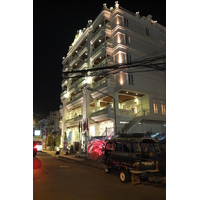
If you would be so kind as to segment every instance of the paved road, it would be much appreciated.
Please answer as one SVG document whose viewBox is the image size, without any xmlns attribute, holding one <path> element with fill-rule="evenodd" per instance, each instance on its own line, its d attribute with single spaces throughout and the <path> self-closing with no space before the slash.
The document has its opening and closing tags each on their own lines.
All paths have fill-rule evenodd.
<svg viewBox="0 0 200 200">
<path fill-rule="evenodd" d="M 106 174 L 103 170 L 85 165 L 79 164 L 75 162 L 65 160 L 65 161 L 59 159 L 46 153 L 42 153 L 38 152 L 37 156 L 33 160 L 33 200 L 63 200 L 70 199 L 68 200 L 77 199 L 88 200 L 92 199 L 99 200 L 115 199 L 126 200 L 126 199 L 143 200 L 151 199 L 156 200 L 162 200 L 166 199 L 166 190 L 165 185 L 157 184 L 149 184 L 143 183 L 138 185 L 134 185 L 130 182 L 125 184 L 120 182 L 119 178 L 117 174 Z"/>
</svg>

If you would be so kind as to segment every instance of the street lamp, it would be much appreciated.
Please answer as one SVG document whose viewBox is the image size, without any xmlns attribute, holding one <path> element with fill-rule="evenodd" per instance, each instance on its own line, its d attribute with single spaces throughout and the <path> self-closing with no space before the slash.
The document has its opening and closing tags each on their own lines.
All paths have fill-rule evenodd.
<svg viewBox="0 0 200 200">
<path fill-rule="evenodd" d="M 114 112 L 115 126 L 114 131 L 115 129 L 114 134 L 115 136 L 117 134 L 117 130 L 116 117 L 116 107 L 115 98 L 114 97 L 109 95 L 106 93 L 104 93 L 98 90 L 88 87 L 85 89 L 88 89 L 90 91 L 95 91 L 99 93 L 101 93 L 110 97 L 113 99 L 114 107 Z"/>
</svg>

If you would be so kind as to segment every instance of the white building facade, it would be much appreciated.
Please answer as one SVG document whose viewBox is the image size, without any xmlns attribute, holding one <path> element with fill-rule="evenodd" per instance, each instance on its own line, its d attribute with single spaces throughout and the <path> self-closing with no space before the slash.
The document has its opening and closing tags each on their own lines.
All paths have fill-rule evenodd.
<svg viewBox="0 0 200 200">
<path fill-rule="evenodd" d="M 162 65 L 165 60 L 161 60 L 160 57 L 166 56 L 165 50 L 166 36 L 166 28 L 154 21 L 151 15 L 145 17 L 141 17 L 138 12 L 134 14 L 120 7 L 116 1 L 114 7 L 108 8 L 105 3 L 102 10 L 93 22 L 90 19 L 86 28 L 78 31 L 73 43 L 70 47 L 66 57 L 63 58 L 63 74 L 66 74 L 63 79 L 62 84 L 61 103 L 60 110 L 61 118 L 60 122 L 61 134 L 61 143 L 62 145 L 65 137 L 69 138 L 71 144 L 78 142 L 82 139 L 82 136 L 100 136 L 106 133 L 115 135 L 119 133 L 138 133 L 155 132 L 166 133 L 166 72 L 160 68 L 155 68 Z M 120 66 L 115 70 L 108 72 L 108 66 Z M 151 64 L 156 61 L 157 63 L 153 65 L 148 65 L 148 57 L 151 61 Z M 138 66 L 131 67 L 131 64 L 139 62 Z M 79 76 L 81 70 L 86 76 Z M 85 123 L 88 127 L 82 127 Z"/>
</svg>

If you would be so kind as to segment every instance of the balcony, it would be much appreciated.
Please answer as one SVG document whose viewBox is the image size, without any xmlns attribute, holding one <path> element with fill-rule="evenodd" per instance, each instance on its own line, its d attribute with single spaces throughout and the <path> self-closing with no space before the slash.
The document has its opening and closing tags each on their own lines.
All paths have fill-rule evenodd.
<svg viewBox="0 0 200 200">
<path fill-rule="evenodd" d="M 63 80 L 61 85 L 62 87 L 67 86 L 67 80 Z"/>
<path fill-rule="evenodd" d="M 106 108 L 95 112 L 90 114 L 91 119 L 95 121 L 96 122 L 103 121 L 107 119 L 114 119 L 114 109 L 113 109 L 109 106 L 106 107 Z"/>
<path fill-rule="evenodd" d="M 83 54 L 88 52 L 87 44 L 88 46 L 87 42 L 79 52 L 78 55 L 80 58 Z"/>
<path fill-rule="evenodd" d="M 77 61 L 78 63 L 79 58 L 78 54 L 77 56 L 76 54 L 73 58 L 72 56 L 72 59 L 69 64 L 71 66 L 73 66 Z"/>
<path fill-rule="evenodd" d="M 94 41 L 96 41 L 100 38 L 105 37 L 105 30 L 102 26 L 102 28 L 98 29 L 98 31 L 96 31 L 96 32 L 92 34 L 92 37 L 91 42 L 94 43 L 96 42 Z"/>
<path fill-rule="evenodd" d="M 100 44 L 96 49 L 95 48 L 91 55 L 91 59 L 94 60 L 100 56 L 101 55 L 105 55 L 106 54 L 105 47 L 105 43 L 102 43 L 104 44 Z"/>
<path fill-rule="evenodd" d="M 75 107 L 78 106 L 82 105 L 83 103 L 83 95 L 82 91 L 72 97 L 71 98 L 69 102 L 67 102 L 66 107 L 69 111 L 70 110 Z"/>
<path fill-rule="evenodd" d="M 80 123 L 78 122 L 82 120 L 82 115 L 78 115 L 80 116 L 76 116 L 73 118 L 66 120 L 66 126 L 69 127 L 71 127 L 76 126 Z"/>
<path fill-rule="evenodd" d="M 81 88 L 85 83 L 85 77 L 83 77 L 79 79 L 72 84 L 69 88 L 69 93 L 75 92 L 77 89 L 77 88 Z"/>
<path fill-rule="evenodd" d="M 60 96 L 61 100 L 65 98 L 65 94 L 67 94 L 67 91 L 65 89 L 61 94 Z"/>
<path fill-rule="evenodd" d="M 81 63 L 80 63 L 78 68 L 76 69 L 80 70 L 84 69 L 88 67 L 88 59 L 84 59 L 84 61 L 83 59 Z"/>
<path fill-rule="evenodd" d="M 69 69 L 69 65 L 63 65 L 62 73 L 63 72 L 67 72 Z"/>
<path fill-rule="evenodd" d="M 115 91 L 114 90 L 116 84 L 110 81 L 110 79 L 104 78 L 99 81 L 93 84 L 93 89 L 97 90 L 92 92 L 91 93 L 92 97 L 96 99 L 97 98 L 101 97 L 102 95 L 102 94 L 96 91 L 100 91 L 107 94 L 111 94 Z"/>
</svg>

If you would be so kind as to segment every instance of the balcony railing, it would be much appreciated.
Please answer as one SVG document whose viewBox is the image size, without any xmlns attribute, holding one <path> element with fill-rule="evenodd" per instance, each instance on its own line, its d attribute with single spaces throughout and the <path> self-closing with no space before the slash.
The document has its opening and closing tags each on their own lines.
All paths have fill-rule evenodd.
<svg viewBox="0 0 200 200">
<path fill-rule="evenodd" d="M 69 91 L 76 87 L 80 88 L 79 87 L 79 84 L 83 82 L 85 79 L 85 77 L 81 78 L 76 81 L 69 87 Z"/>
<path fill-rule="evenodd" d="M 66 120 L 66 123 L 70 123 L 80 121 L 78 120 L 82 120 L 82 115 L 77 115 L 79 116 L 76 116 L 73 118 Z"/>
<path fill-rule="evenodd" d="M 80 58 L 83 54 L 84 53 L 88 51 L 87 45 L 89 44 L 86 43 L 81 50 L 80 49 L 78 54 Z"/>
<path fill-rule="evenodd" d="M 106 114 L 107 116 L 107 118 L 112 118 L 113 117 L 114 119 L 114 109 L 110 107 L 112 106 L 107 106 L 105 109 L 99 110 L 94 112 L 90 114 L 90 117 L 94 119 L 97 118 L 101 118 L 102 116 L 102 119 L 105 119 Z"/>
<path fill-rule="evenodd" d="M 96 48 L 95 48 L 91 55 L 92 59 L 95 59 L 95 56 L 97 53 L 98 52 L 101 50 L 101 51 L 104 50 L 105 50 L 105 42 L 101 44 Z"/>
<path fill-rule="evenodd" d="M 80 70 L 88 66 L 88 59 L 84 59 L 84 61 L 83 59 L 81 63 L 80 63 L 78 68 L 76 69 L 79 70 Z M 85 66 L 84 67 L 84 65 L 85 65 Z"/>
</svg>

